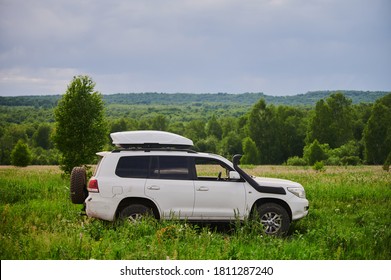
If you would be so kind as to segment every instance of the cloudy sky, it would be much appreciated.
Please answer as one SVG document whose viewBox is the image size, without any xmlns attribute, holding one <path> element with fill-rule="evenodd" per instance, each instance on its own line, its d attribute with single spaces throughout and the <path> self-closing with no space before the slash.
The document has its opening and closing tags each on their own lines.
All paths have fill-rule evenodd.
<svg viewBox="0 0 391 280">
<path fill-rule="evenodd" d="M 96 82 L 96 89 L 103 94 L 137 92 L 241 93 L 246 92 L 262 92 L 269 95 L 292 95 L 317 90 L 378 90 L 391 91 L 391 0 L 114 0 L 110 1 L 86 0 L 0 0 L 0 96 L 55 94 L 63 94 L 74 75 L 87 74 Z"/>
</svg>

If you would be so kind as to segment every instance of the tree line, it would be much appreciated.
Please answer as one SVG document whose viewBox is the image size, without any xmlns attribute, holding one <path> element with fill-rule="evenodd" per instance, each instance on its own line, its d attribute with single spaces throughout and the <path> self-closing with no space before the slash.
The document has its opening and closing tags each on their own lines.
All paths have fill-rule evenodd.
<svg viewBox="0 0 391 280">
<path fill-rule="evenodd" d="M 298 106 L 314 106 L 318 100 L 327 98 L 334 91 L 314 91 L 306 93 L 288 96 L 274 96 L 266 95 L 261 92 L 252 92 L 236 94 L 220 93 L 203 93 L 199 94 L 191 93 L 159 93 L 155 92 L 135 93 L 124 93 L 108 94 L 102 95 L 102 100 L 106 105 L 115 104 L 138 105 L 187 105 L 189 104 L 201 106 L 212 103 L 217 104 L 234 104 L 252 105 L 260 99 L 264 99 L 267 104 Z M 61 95 L 44 95 L 40 96 L 0 96 L 0 106 L 31 106 L 35 108 L 53 108 L 57 106 L 59 101 L 62 97 Z M 366 103 L 372 103 L 376 100 L 388 94 L 388 92 L 380 91 L 362 91 L 344 90 L 339 92 L 343 93 L 347 98 L 351 99 L 353 104 Z"/>
<path fill-rule="evenodd" d="M 113 149 L 108 134 L 112 132 L 131 130 L 162 130 L 177 133 L 193 140 L 195 150 L 217 153 L 229 158 L 238 153 L 243 154 L 242 164 L 272 164 L 313 165 L 317 163 L 333 165 L 380 164 L 387 166 L 391 160 L 391 94 L 384 95 L 372 103 L 353 104 L 352 100 L 340 91 L 318 100 L 313 107 L 269 104 L 263 96 L 253 103 L 235 110 L 235 105 L 224 107 L 223 112 L 218 110 L 219 104 L 207 102 L 195 103 L 185 106 L 140 104 L 138 115 L 134 115 L 129 109 L 139 105 L 121 105 L 121 110 L 111 104 L 105 103 L 103 120 L 105 137 L 100 142 L 105 144 L 102 149 L 109 150 Z M 53 108 L 28 106 L 20 107 L 0 106 L 0 164 L 14 164 L 18 157 L 28 157 L 22 164 L 60 164 L 64 156 L 58 143 L 59 129 L 56 125 L 55 113 L 61 102 Z M 86 122 L 82 117 L 73 115 L 77 121 Z M 224 94 L 217 95 L 212 98 L 225 98 Z M 61 137 L 66 138 L 69 133 L 65 131 Z M 77 99 L 73 106 L 77 106 Z M 65 121 L 72 122 L 72 118 Z M 90 113 L 94 113 L 93 107 Z"/>
</svg>

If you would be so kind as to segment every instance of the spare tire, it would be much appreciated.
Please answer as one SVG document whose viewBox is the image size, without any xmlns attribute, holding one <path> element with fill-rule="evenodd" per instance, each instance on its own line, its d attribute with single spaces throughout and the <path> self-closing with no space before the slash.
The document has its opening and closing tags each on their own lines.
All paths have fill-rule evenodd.
<svg viewBox="0 0 391 280">
<path fill-rule="evenodd" d="M 83 204 L 85 200 L 87 197 L 88 193 L 86 183 L 87 185 L 87 178 L 86 169 L 83 167 L 74 167 L 72 170 L 71 174 L 70 185 L 70 195 L 72 203 L 77 204 Z"/>
</svg>

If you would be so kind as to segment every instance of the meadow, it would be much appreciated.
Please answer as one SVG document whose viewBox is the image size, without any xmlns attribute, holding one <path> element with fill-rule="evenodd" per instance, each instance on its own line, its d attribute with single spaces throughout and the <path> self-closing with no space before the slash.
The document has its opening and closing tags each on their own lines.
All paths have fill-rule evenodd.
<svg viewBox="0 0 391 280">
<path fill-rule="evenodd" d="M 159 221 L 148 219 L 136 224 L 103 221 L 80 215 L 81 206 L 72 204 L 69 197 L 69 180 L 62 177 L 57 166 L 31 166 L 24 168 L 1 166 L 0 171 L 0 259 L 39 260 L 55 259 L 59 260 L 94 259 L 142 259 L 149 260 L 172 259 L 203 260 L 207 259 L 222 260 L 230 259 L 249 260 L 260 259 L 283 260 L 335 260 L 344 259 L 357 260 L 361 259 L 372 260 L 391 259 L 391 173 L 383 171 L 380 166 L 328 167 L 321 173 L 306 167 L 280 166 L 246 166 L 245 170 L 252 175 L 285 178 L 299 182 L 304 185 L 310 205 L 310 212 L 307 217 L 292 224 L 290 231 L 286 237 L 270 237 L 262 234 L 259 223 L 249 220 L 243 223 L 236 222 L 229 225 L 209 225 L 189 223 L 177 221 Z"/>
</svg>

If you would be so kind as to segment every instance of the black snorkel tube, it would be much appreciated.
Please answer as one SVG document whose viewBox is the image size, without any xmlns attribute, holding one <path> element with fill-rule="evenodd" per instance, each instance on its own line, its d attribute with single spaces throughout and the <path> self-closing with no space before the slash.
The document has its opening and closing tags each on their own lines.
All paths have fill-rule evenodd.
<svg viewBox="0 0 391 280">
<path fill-rule="evenodd" d="M 233 166 L 235 170 L 239 173 L 242 178 L 246 181 L 255 189 L 259 192 L 264 193 L 278 194 L 285 195 L 286 193 L 285 189 L 281 187 L 277 187 L 261 186 L 249 175 L 241 169 L 238 165 L 242 156 L 243 155 L 237 154 L 233 156 Z"/>
</svg>

